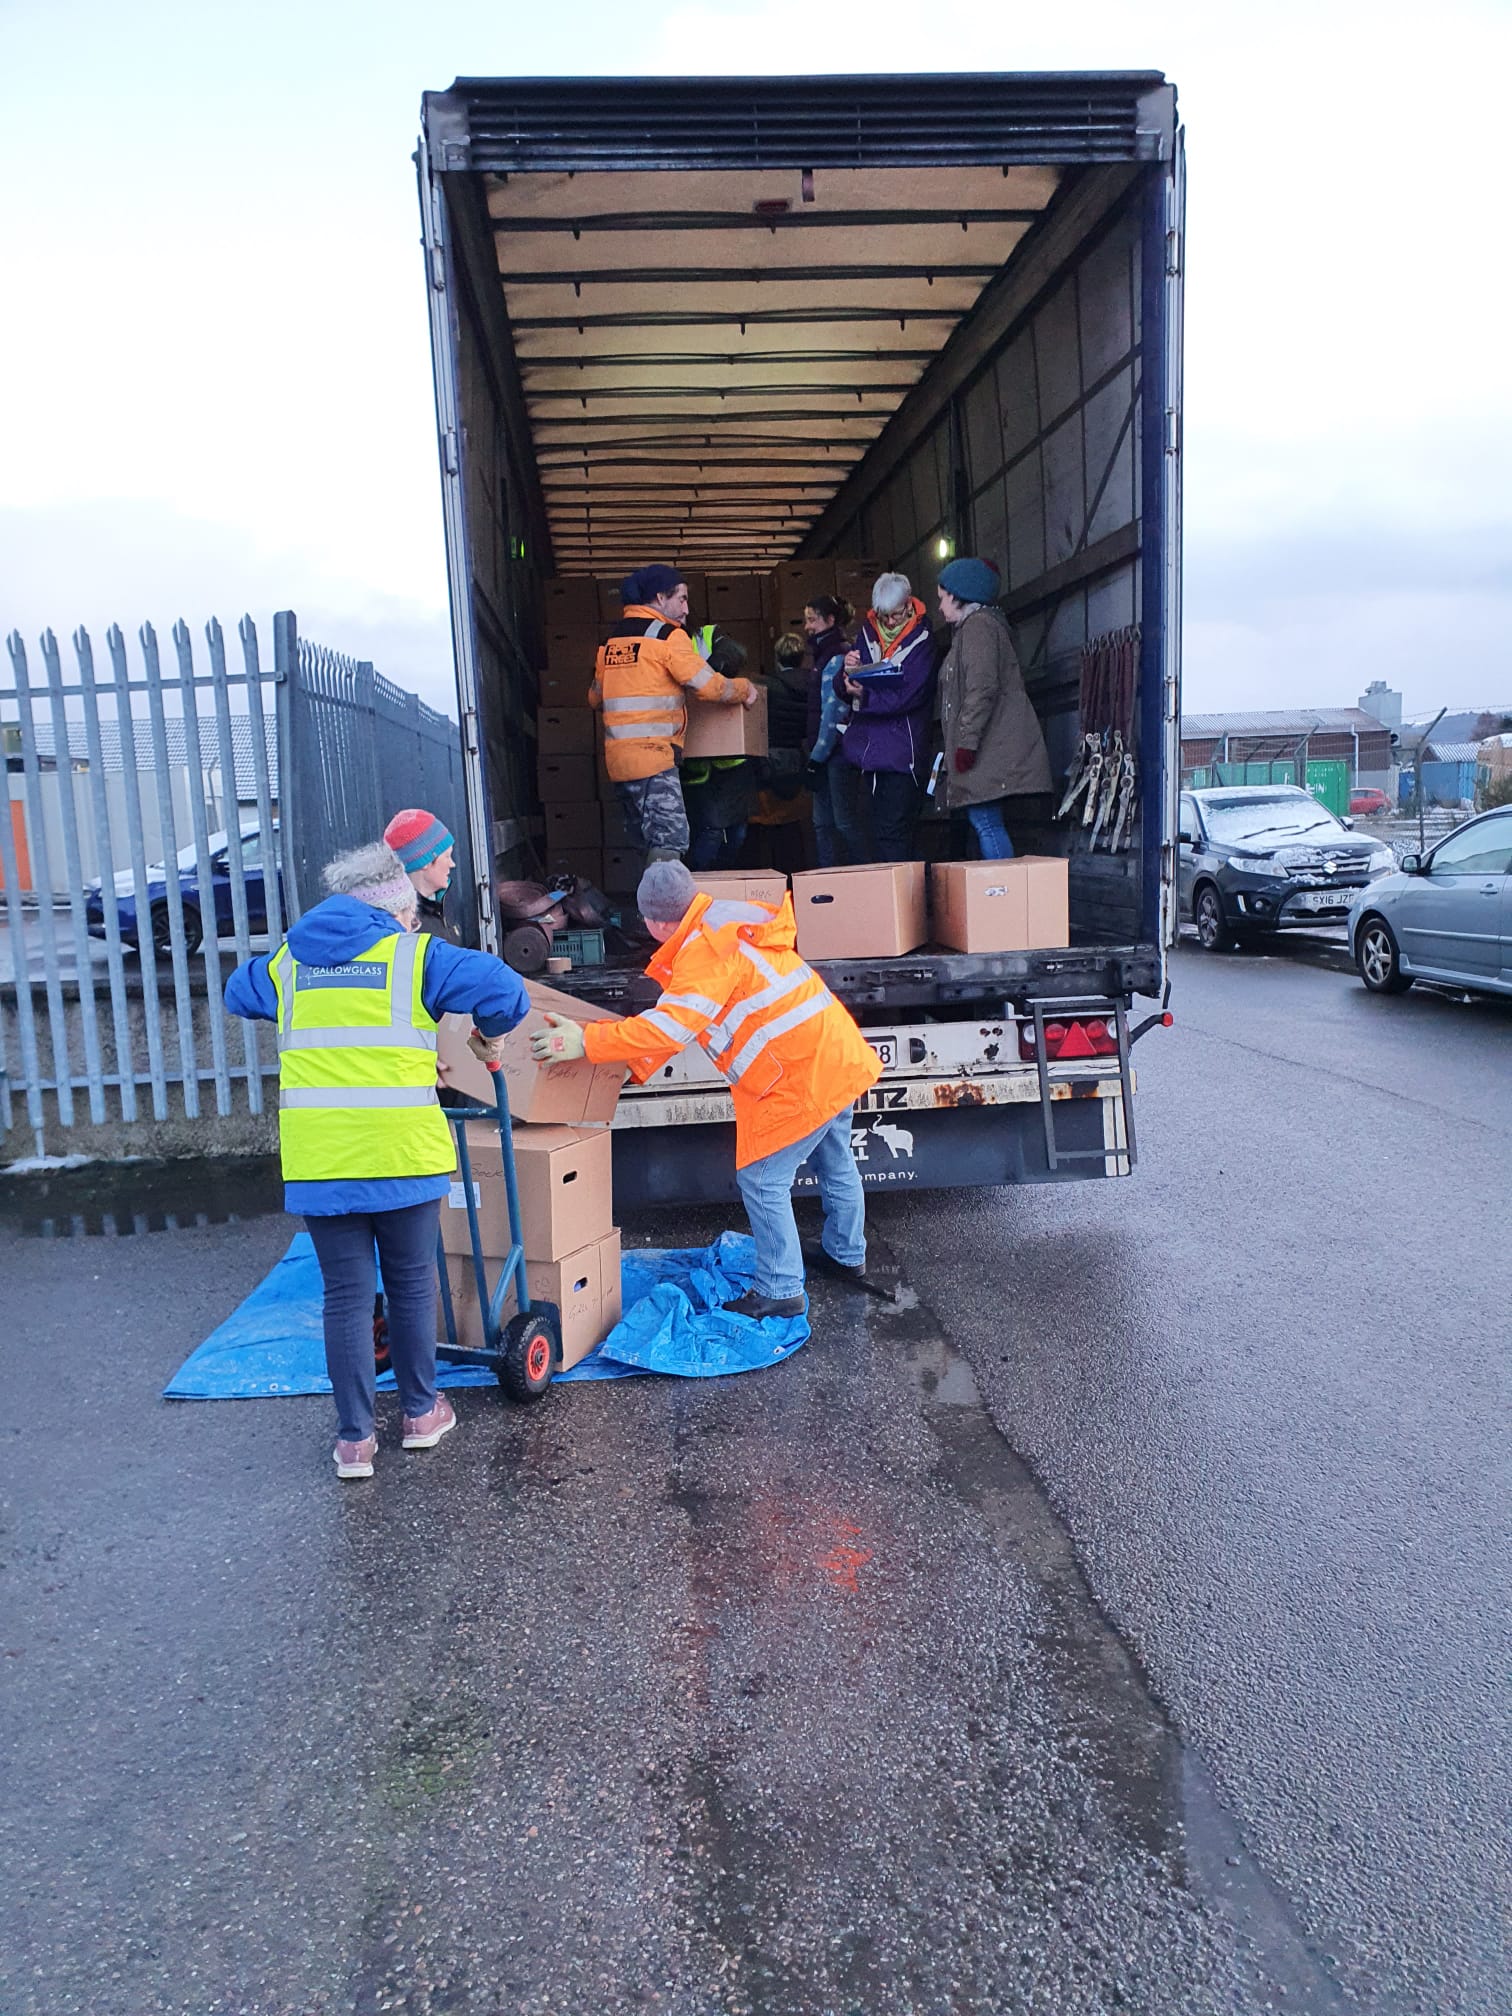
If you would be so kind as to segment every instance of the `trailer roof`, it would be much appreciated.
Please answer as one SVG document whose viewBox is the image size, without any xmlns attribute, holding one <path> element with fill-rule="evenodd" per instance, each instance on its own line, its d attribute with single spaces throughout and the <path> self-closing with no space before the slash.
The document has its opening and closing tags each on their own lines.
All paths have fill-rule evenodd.
<svg viewBox="0 0 1512 2016">
<path fill-rule="evenodd" d="M 654 556 L 697 567 L 766 568 L 792 551 L 1081 164 L 1164 159 L 1174 124 L 1173 93 L 1158 72 L 1021 75 L 703 79 L 464 79 L 424 102 L 432 166 L 478 179 L 494 247 L 559 573 L 618 571 Z"/>
</svg>

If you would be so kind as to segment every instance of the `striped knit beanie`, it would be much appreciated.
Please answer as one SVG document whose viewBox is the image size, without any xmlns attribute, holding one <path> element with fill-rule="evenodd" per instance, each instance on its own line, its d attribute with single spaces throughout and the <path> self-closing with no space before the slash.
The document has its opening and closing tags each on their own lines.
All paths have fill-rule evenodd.
<svg viewBox="0 0 1512 2016">
<path fill-rule="evenodd" d="M 398 812 L 385 827 L 383 838 L 398 856 L 406 872 L 413 873 L 429 865 L 454 844 L 453 836 L 436 816 L 424 809 L 410 808 Z"/>
</svg>

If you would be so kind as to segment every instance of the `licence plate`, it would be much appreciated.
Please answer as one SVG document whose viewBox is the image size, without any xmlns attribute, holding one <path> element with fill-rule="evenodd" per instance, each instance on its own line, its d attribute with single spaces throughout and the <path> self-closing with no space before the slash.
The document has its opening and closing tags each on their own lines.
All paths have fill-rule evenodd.
<svg viewBox="0 0 1512 2016">
<path fill-rule="evenodd" d="M 1351 893 L 1342 889 L 1329 889 L 1301 893 L 1294 900 L 1294 907 L 1310 911 L 1330 910 L 1346 907 Z"/>
</svg>

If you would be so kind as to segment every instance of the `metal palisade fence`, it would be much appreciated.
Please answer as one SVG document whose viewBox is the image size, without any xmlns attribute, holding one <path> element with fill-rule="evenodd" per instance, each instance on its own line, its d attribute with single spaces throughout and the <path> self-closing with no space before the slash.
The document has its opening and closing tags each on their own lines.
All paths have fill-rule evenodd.
<svg viewBox="0 0 1512 2016">
<path fill-rule="evenodd" d="M 21 1152 L 24 1125 L 38 1154 L 79 1144 L 130 1152 L 187 1152 L 203 1142 L 240 1146 L 233 1122 L 259 1121 L 277 1060 L 272 1031 L 225 1016 L 221 996 L 231 966 L 279 942 L 288 920 L 319 897 L 319 870 L 335 851 L 378 837 L 389 815 L 404 804 L 426 804 L 460 833 L 463 803 L 459 733 L 453 724 L 361 663 L 300 639 L 292 612 L 274 618 L 274 666 L 265 666 L 251 618 L 238 625 L 239 663 L 212 618 L 199 656 L 187 625 L 175 624 L 168 664 L 151 624 L 141 627 L 133 653 L 118 626 L 107 632 L 104 664 L 85 630 L 74 632 L 70 667 L 49 630 L 34 661 L 15 632 L 0 670 L 0 735 L 5 755 L 6 802 L 0 809 L 0 1161 Z"/>
</svg>

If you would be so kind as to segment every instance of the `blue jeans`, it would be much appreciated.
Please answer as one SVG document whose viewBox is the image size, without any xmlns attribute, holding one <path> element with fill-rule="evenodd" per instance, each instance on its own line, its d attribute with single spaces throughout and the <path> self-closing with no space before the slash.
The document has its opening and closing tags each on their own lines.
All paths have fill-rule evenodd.
<svg viewBox="0 0 1512 2016">
<path fill-rule="evenodd" d="M 380 1212 L 305 1217 L 324 1282 L 323 1322 L 327 1367 L 337 1408 L 339 1439 L 359 1442 L 374 1433 L 375 1377 L 373 1317 L 376 1288 L 375 1247 L 380 1258 L 388 1312 L 390 1353 L 405 1417 L 418 1418 L 435 1406 L 437 1262 L 440 1199 Z"/>
<path fill-rule="evenodd" d="M 1004 822 L 1002 800 L 967 806 L 966 810 L 975 836 L 980 857 L 984 859 L 1012 859 L 1015 851 Z"/>
<path fill-rule="evenodd" d="M 734 868 L 747 836 L 747 825 L 743 824 L 727 827 L 703 827 L 693 833 L 688 853 L 688 864 L 695 872 Z"/>
<path fill-rule="evenodd" d="M 866 1257 L 864 1192 L 851 1147 L 852 1107 L 848 1107 L 808 1137 L 738 1170 L 737 1177 L 756 1245 L 755 1292 L 774 1300 L 803 1295 L 805 1274 L 792 1200 L 792 1185 L 800 1167 L 809 1162 L 817 1179 L 824 1212 L 822 1242 L 826 1253 L 845 1266 L 862 1267 Z"/>
<path fill-rule="evenodd" d="M 840 838 L 833 802 L 832 779 L 834 758 L 811 768 L 811 792 L 817 866 L 824 868 L 847 865 L 850 858 Z"/>
</svg>

